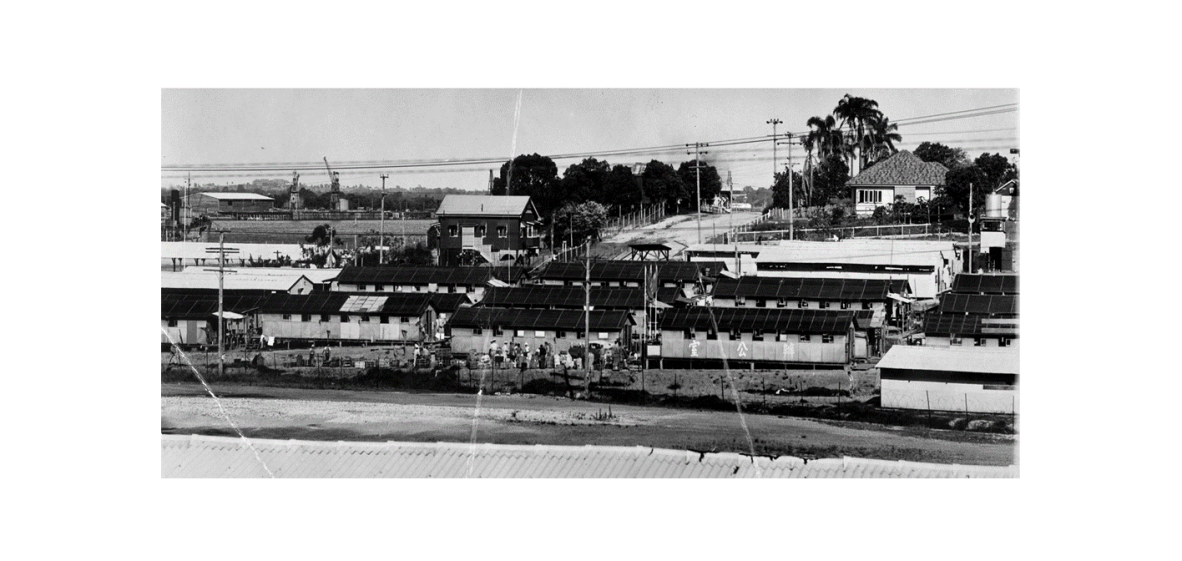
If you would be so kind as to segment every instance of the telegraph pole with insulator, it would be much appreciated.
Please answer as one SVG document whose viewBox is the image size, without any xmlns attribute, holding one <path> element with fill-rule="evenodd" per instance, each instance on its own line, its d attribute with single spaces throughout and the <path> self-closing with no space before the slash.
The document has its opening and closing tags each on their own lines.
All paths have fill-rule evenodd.
<svg viewBox="0 0 1182 561">
<path fill-rule="evenodd" d="M 693 143 L 694 150 L 691 152 L 687 150 L 687 154 L 695 154 L 696 185 L 697 211 L 697 243 L 702 244 L 701 233 L 701 200 L 700 187 L 701 155 L 709 153 L 699 149 L 710 145 L 707 143 Z M 687 146 L 691 146 L 689 143 Z"/>
<path fill-rule="evenodd" d="M 381 194 L 381 202 L 380 241 L 380 252 L 379 265 L 383 265 L 385 262 L 384 229 L 384 223 L 385 213 L 384 209 L 385 189 L 385 182 L 388 177 L 388 174 L 381 174 L 380 177 L 382 181 Z"/>
</svg>

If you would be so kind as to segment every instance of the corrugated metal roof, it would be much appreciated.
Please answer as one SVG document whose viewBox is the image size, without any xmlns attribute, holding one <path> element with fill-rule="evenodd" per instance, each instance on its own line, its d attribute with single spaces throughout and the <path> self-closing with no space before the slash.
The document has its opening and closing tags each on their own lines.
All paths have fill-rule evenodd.
<svg viewBox="0 0 1182 561">
<path fill-rule="evenodd" d="M 962 273 L 954 277 L 951 291 L 955 293 L 972 294 L 993 294 L 1014 295 L 1019 294 L 1019 276 L 1012 274 L 974 274 Z"/>
<path fill-rule="evenodd" d="M 450 194 L 444 198 L 436 212 L 436 216 L 456 215 L 521 216 L 530 203 L 530 197 L 526 196 L 459 195 Z"/>
<path fill-rule="evenodd" d="M 1018 297 L 1013 295 L 948 293 L 941 296 L 939 309 L 941 313 L 950 314 L 967 314 L 1005 316 L 1016 316 L 1019 312 Z"/>
<path fill-rule="evenodd" d="M 510 282 L 516 282 L 524 272 L 523 267 L 443 267 L 421 266 L 388 266 L 368 267 L 346 266 L 337 277 L 336 282 L 346 284 L 385 284 L 426 285 L 430 284 L 471 286 L 482 285 L 492 278 L 496 278 Z"/>
<path fill-rule="evenodd" d="M 518 308 L 531 308 L 546 309 L 550 308 L 583 310 L 587 295 L 582 287 L 566 287 L 532 285 L 513 288 L 487 288 L 479 305 L 485 307 Z M 640 309 L 644 308 L 644 296 L 642 288 L 590 288 L 590 305 L 595 308 Z"/>
<path fill-rule="evenodd" d="M 212 319 L 212 315 L 218 311 L 218 299 L 217 294 L 191 294 L 162 291 L 161 298 L 161 317 L 165 319 Z M 237 294 L 224 294 L 223 299 L 223 306 L 224 310 L 241 314 L 247 313 L 257 308 L 267 296 L 256 294 L 249 295 Z"/>
<path fill-rule="evenodd" d="M 999 320 L 987 323 L 982 321 L 986 316 L 978 315 L 932 313 L 925 316 L 923 332 L 929 336 L 947 336 L 956 335 L 962 337 L 975 337 L 985 335 L 991 336 L 1018 337 L 1017 319 L 1010 322 Z"/>
<path fill-rule="evenodd" d="M 304 295 L 294 295 L 286 293 L 272 294 L 259 304 L 259 312 L 275 314 L 380 314 L 406 316 L 418 316 L 425 312 L 428 305 L 433 305 L 437 311 L 452 312 L 462 304 L 468 302 L 467 294 L 447 294 L 403 292 L 379 295 L 338 292 L 321 292 Z"/>
<path fill-rule="evenodd" d="M 487 308 L 460 308 L 450 319 L 448 325 L 454 327 L 475 327 L 488 328 L 497 327 L 511 329 L 536 330 L 568 330 L 579 331 L 585 328 L 584 312 L 568 310 L 546 310 Z M 591 311 L 589 321 L 591 331 L 618 331 L 631 322 L 631 314 L 623 311 Z"/>
<path fill-rule="evenodd" d="M 691 329 L 701 331 L 712 331 L 716 324 L 719 331 L 741 330 L 746 332 L 765 331 L 786 333 L 829 334 L 846 333 L 857 316 L 853 311 L 837 311 L 802 309 L 710 307 L 689 307 L 691 308 L 665 310 L 658 319 L 658 328 L 662 330 L 676 330 Z"/>
<path fill-rule="evenodd" d="M 274 200 L 273 198 L 258 194 L 252 193 L 213 192 L 199 193 L 199 194 L 220 200 Z"/>
<path fill-rule="evenodd" d="M 224 290 L 288 291 L 301 279 L 308 280 L 303 274 L 289 275 L 257 275 L 246 273 L 224 274 L 222 284 Z M 195 273 L 183 272 L 185 273 L 161 271 L 161 288 L 165 289 L 218 290 L 218 273 L 214 272 Z"/>
<path fill-rule="evenodd" d="M 924 161 L 910 152 L 903 150 L 877 163 L 848 181 L 846 185 L 857 186 L 878 186 L 927 185 L 939 186 L 944 185 L 947 168 L 938 163 Z"/>
<path fill-rule="evenodd" d="M 283 276 L 303 275 L 314 283 L 325 283 L 336 279 L 342 269 L 337 268 L 333 269 L 300 268 L 290 267 L 226 267 L 225 271 L 237 274 Z M 184 267 L 183 272 L 187 274 L 209 274 L 209 266 L 197 266 L 192 265 Z"/>
<path fill-rule="evenodd" d="M 881 369 L 885 368 L 954 372 L 1019 374 L 1019 353 L 1011 348 L 959 347 L 937 347 L 894 345 L 876 366 Z"/>
<path fill-rule="evenodd" d="M 904 294 L 910 292 L 909 283 L 905 280 L 869 279 L 843 279 L 764 277 L 745 276 L 735 279 L 721 278 L 715 286 L 712 294 L 716 297 L 731 297 L 738 296 L 769 299 L 775 298 L 794 299 L 814 299 L 864 301 L 886 300 L 888 293 Z"/>
<path fill-rule="evenodd" d="M 927 477 L 950 478 L 1017 478 L 1018 466 L 970 466 L 863 459 L 849 457 L 808 461 L 791 456 L 755 457 L 734 453 L 708 453 L 644 447 L 569 446 L 392 442 L 336 442 L 251 439 L 248 446 L 241 438 L 193 435 L 161 435 L 161 476 L 167 478 L 267 478 L 263 463 L 275 477 L 354 478 L 789 478 L 846 478 Z"/>
<path fill-rule="evenodd" d="M 676 261 L 592 261 L 589 278 L 593 281 L 624 281 L 643 282 L 644 274 L 647 268 L 656 267 L 658 280 L 665 281 L 692 282 L 697 280 L 699 272 L 707 279 L 715 279 L 724 268 L 722 261 L 702 261 L 698 262 Z M 543 267 L 535 276 L 540 279 L 549 280 L 584 280 L 586 276 L 585 264 L 581 262 L 566 262 L 552 261 Z"/>
<path fill-rule="evenodd" d="M 791 241 L 782 245 L 764 246 L 760 253 L 754 260 L 758 263 L 777 262 L 790 263 L 884 265 L 941 267 L 954 256 L 954 248 L 950 246 L 946 248 L 934 245 L 925 245 L 887 240 L 878 240 L 882 243 L 807 241 Z"/>
</svg>

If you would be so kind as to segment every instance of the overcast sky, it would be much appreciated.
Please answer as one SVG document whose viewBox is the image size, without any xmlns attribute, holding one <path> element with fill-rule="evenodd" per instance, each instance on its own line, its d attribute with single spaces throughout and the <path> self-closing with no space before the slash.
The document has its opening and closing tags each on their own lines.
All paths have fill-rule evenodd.
<svg viewBox="0 0 1182 561">
<path fill-rule="evenodd" d="M 509 158 L 512 153 L 558 154 L 639 148 L 771 135 L 770 117 L 780 118 L 779 132 L 804 132 L 809 116 L 829 114 L 844 94 L 872 98 L 892 121 L 1019 102 L 1018 89 L 849 89 L 724 90 L 720 89 L 364 89 L 342 90 L 279 89 L 166 89 L 162 91 L 162 165 L 194 164 L 297 163 L 314 164 L 326 156 L 332 165 L 350 162 L 434 159 Z M 913 148 L 923 141 L 937 141 L 964 148 L 972 158 L 983 152 L 1004 153 L 1019 145 L 1019 111 L 900 127 L 901 149 Z M 717 167 L 724 181 L 730 171 L 736 188 L 770 186 L 773 167 L 771 142 L 711 150 L 703 159 Z M 500 166 L 484 164 L 425 170 L 388 169 L 387 187 L 448 187 L 479 191 L 487 186 L 488 170 Z M 262 177 L 291 180 L 289 171 L 246 175 L 217 172 L 193 173 L 195 183 L 237 183 Z M 614 165 L 658 159 L 674 165 L 690 158 L 682 149 L 659 154 L 603 157 Z M 343 171 L 341 184 L 380 186 L 379 170 Z M 323 171 L 301 171 L 301 182 L 314 185 L 328 180 Z M 163 171 L 163 186 L 183 184 L 183 174 Z M 521 91 L 521 108 L 514 151 L 514 106 Z M 560 173 L 578 159 L 556 160 Z M 787 158 L 787 146 L 777 148 L 781 167 Z M 802 161 L 802 149 L 793 147 L 794 163 Z"/>
</svg>

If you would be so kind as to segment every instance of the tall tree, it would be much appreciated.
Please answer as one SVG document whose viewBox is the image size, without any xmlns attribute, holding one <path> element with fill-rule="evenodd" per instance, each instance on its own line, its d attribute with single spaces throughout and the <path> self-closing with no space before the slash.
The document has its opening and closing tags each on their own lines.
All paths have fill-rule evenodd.
<svg viewBox="0 0 1182 561">
<path fill-rule="evenodd" d="M 605 161 L 600 161 L 593 158 L 588 158 L 579 163 L 569 166 L 564 173 L 561 187 L 562 191 L 561 195 L 564 202 L 582 202 L 590 200 L 604 202 L 604 188 L 607 177 L 610 171 L 610 165 Z"/>
<path fill-rule="evenodd" d="M 546 217 L 561 201 L 561 194 L 557 188 L 560 184 L 556 165 L 550 158 L 536 154 L 520 155 L 512 160 L 512 179 L 507 194 L 518 196 L 530 196 L 542 215 Z M 499 177 L 495 178 L 491 194 L 496 195 L 505 195 L 510 173 L 510 161 L 501 166 Z"/>
<path fill-rule="evenodd" d="M 974 161 L 974 165 L 981 171 L 985 178 L 985 185 L 987 189 L 992 190 L 997 188 L 1007 181 L 1017 177 L 1016 167 L 1004 156 L 1000 154 L 983 153 Z"/>
<path fill-rule="evenodd" d="M 722 184 L 719 174 L 714 166 L 708 165 L 705 161 L 691 160 L 680 164 L 678 172 L 689 195 L 691 203 L 688 207 L 696 210 L 697 205 L 692 203 L 693 199 L 698 196 L 698 171 L 694 166 L 700 166 L 700 194 L 703 204 L 711 200 L 721 192 Z"/>
<path fill-rule="evenodd" d="M 943 198 L 942 205 L 946 204 L 960 212 L 976 211 L 983 207 L 988 187 L 988 180 L 986 175 L 975 165 L 970 164 L 952 169 L 946 173 L 945 182 L 940 194 Z M 970 210 L 969 202 L 970 184 L 972 193 L 972 205 Z"/>
<path fill-rule="evenodd" d="M 645 167 L 642 177 L 645 192 L 653 202 L 661 201 L 678 209 L 684 206 L 689 197 L 685 185 L 677 171 L 667 164 L 653 159 Z"/>
<path fill-rule="evenodd" d="M 925 141 L 916 148 L 913 153 L 922 160 L 926 162 L 936 162 L 941 164 L 950 170 L 969 165 L 969 161 L 963 149 L 950 147 L 937 142 L 927 142 Z"/>
<path fill-rule="evenodd" d="M 832 154 L 818 164 L 813 172 L 815 184 L 810 197 L 810 206 L 822 206 L 836 200 L 840 200 L 845 194 L 845 187 L 850 178 L 849 169 L 840 154 Z"/>
<path fill-rule="evenodd" d="M 883 117 L 870 124 L 867 141 L 870 147 L 867 156 L 867 162 L 870 164 L 886 158 L 897 152 L 894 143 L 902 141 L 902 137 L 897 131 L 898 125 L 890 122 L 889 118 Z"/>
<path fill-rule="evenodd" d="M 629 210 L 640 204 L 641 198 L 638 182 L 639 178 L 633 173 L 631 166 L 621 165 L 615 165 L 605 177 L 603 185 L 603 195 L 602 202 Z"/>
<path fill-rule="evenodd" d="M 775 182 L 772 188 L 772 199 L 771 206 L 775 208 L 789 208 L 789 182 L 787 173 L 788 167 L 775 175 Z M 792 184 L 793 198 L 792 202 L 796 208 L 809 206 L 809 202 L 807 198 L 803 198 L 806 194 L 802 186 L 803 182 L 802 174 L 792 171 Z"/>
<path fill-rule="evenodd" d="M 858 159 L 859 169 L 865 167 L 868 149 L 866 131 L 877 121 L 882 118 L 882 113 L 878 109 L 878 104 L 875 100 L 853 96 L 846 94 L 838 103 L 833 113 L 838 119 L 845 133 L 847 151 L 852 152 L 854 148 L 857 148 L 856 158 Z"/>
</svg>

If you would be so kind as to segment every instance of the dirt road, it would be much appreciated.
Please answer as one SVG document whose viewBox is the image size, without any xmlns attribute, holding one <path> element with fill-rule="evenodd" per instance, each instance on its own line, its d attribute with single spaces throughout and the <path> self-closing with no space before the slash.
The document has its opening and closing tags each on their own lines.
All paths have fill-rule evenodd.
<svg viewBox="0 0 1182 561">
<path fill-rule="evenodd" d="M 320 440 L 387 440 L 468 442 L 476 419 L 477 441 L 508 444 L 535 444 L 647 446 L 705 451 L 750 452 L 748 440 L 737 413 L 613 405 L 609 418 L 607 405 L 541 396 L 483 396 L 476 415 L 476 396 L 469 395 L 214 386 L 225 410 L 248 437 Z M 885 459 L 983 465 L 1014 465 L 1017 446 L 1014 437 L 916 429 L 896 429 L 848 423 L 832 423 L 763 415 L 743 415 L 757 454 L 790 455 L 807 458 L 850 456 Z M 162 386 L 161 421 L 164 434 L 234 435 L 215 403 L 198 384 L 170 384 Z"/>
<path fill-rule="evenodd" d="M 671 256 L 679 254 L 688 246 L 699 242 L 699 229 L 696 214 L 673 216 L 654 224 L 639 228 L 626 230 L 602 241 L 609 243 L 625 244 L 642 240 L 665 240 L 673 249 Z M 702 214 L 700 232 L 701 243 L 705 243 L 711 238 L 727 231 L 732 226 L 738 226 L 752 221 L 760 217 L 760 212 L 736 212 L 732 214 Z"/>
</svg>

